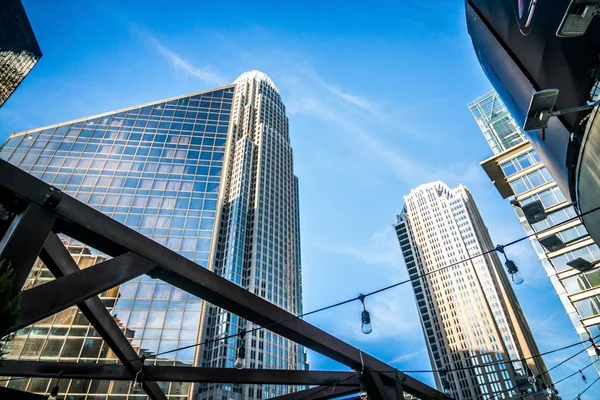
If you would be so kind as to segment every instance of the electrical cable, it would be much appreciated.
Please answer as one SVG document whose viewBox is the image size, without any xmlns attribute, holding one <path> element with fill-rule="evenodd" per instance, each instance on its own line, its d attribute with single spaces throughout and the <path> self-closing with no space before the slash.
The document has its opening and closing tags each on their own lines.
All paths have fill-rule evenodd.
<svg viewBox="0 0 600 400">
<path fill-rule="evenodd" d="M 580 397 L 582 395 L 588 390 L 597 382 L 600 380 L 600 376 L 599 376 L 589 385 L 580 393 L 572 400 L 581 400 Z"/>
<path fill-rule="evenodd" d="M 536 376 L 540 377 L 547 374 L 551 371 L 571 360 L 582 353 L 586 351 L 594 345 L 590 345 L 572 355 L 567 358 L 559 363 L 548 369 L 544 372 Z M 487 400 L 493 400 L 499 396 L 501 394 L 508 392 L 508 393 L 513 390 L 518 389 L 519 385 L 516 385 L 504 391 L 497 392 L 494 396 L 491 397 Z M 531 395 L 531 393 L 527 393 L 527 395 Z"/>
<path fill-rule="evenodd" d="M 580 341 L 558 348 L 541 353 L 528 357 L 524 357 L 517 360 L 501 361 L 485 363 L 472 366 L 465 367 L 451 368 L 444 368 L 440 370 L 406 370 L 400 371 L 405 373 L 425 373 L 448 372 L 466 370 L 477 368 L 511 363 L 516 362 L 523 360 L 535 359 L 540 357 L 558 352 L 567 349 L 580 345 L 585 344 L 585 342 Z M 394 372 L 399 370 L 395 369 L 396 370 L 381 371 L 377 372 Z M 591 339 L 594 340 L 600 338 L 600 334 Z M 591 344 L 588 348 L 592 346 Z"/>
<path fill-rule="evenodd" d="M 327 386 L 321 390 L 308 394 L 308 395 L 301 398 L 298 400 L 304 400 L 316 395 L 320 393 L 324 393 L 325 395 L 325 391 L 331 388 L 333 388 L 332 392 L 326 393 L 327 395 L 332 394 L 336 387 L 342 383 L 351 379 L 358 375 L 358 373 L 354 372 L 356 373 L 348 377 L 338 381 L 332 384 Z"/>
<path fill-rule="evenodd" d="M 472 260 L 475 258 L 487 255 L 518 243 L 545 232 L 546 230 L 555 229 L 556 226 L 527 235 L 497 247 L 445 266 L 384 287 L 364 294 L 364 298 L 380 293 L 427 276 L 447 269 Z M 293 316 L 283 320 L 274 322 L 248 330 L 244 330 L 245 334 L 268 328 L 277 325 L 283 324 L 296 319 L 300 319 L 310 315 L 324 311 L 359 300 L 359 296 L 345 300 L 305 313 Z M 159 356 L 208 344 L 240 336 L 241 332 L 212 339 L 175 349 L 162 352 L 145 357 L 145 359 L 155 359 Z M 600 205 L 583 213 L 579 214 L 560 223 L 561 225 L 580 218 L 595 211 L 600 210 Z M 119 360 L 114 364 L 126 363 L 141 360 L 144 355 L 136 358 L 123 361 Z M 89 368 L 98 368 L 111 364 L 95 364 Z M 23 378 L 9 378 L 8 380 L 14 379 L 14 380 Z"/>
<path fill-rule="evenodd" d="M 594 363 L 598 361 L 599 360 L 595 360 L 588 364 L 584 367 L 577 371 L 555 382 L 553 386 L 555 386 L 572 377 L 576 375 L 581 374 L 581 371 L 583 371 L 594 364 Z M 533 393 L 529 393 L 520 397 L 520 398 L 515 400 L 519 400 L 525 397 L 533 394 L 538 393 L 547 389 L 541 389 Z"/>
</svg>

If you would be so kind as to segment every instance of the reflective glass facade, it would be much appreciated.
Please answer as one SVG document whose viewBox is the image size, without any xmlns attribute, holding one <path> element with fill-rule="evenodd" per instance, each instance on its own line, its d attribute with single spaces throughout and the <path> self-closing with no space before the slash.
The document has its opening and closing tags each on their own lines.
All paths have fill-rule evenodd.
<svg viewBox="0 0 600 400">
<path fill-rule="evenodd" d="M 600 249 L 590 237 L 582 222 L 575 218 L 577 213 L 548 171 L 533 147 L 527 140 L 522 140 L 498 153 L 492 142 L 489 143 L 495 156 L 481 163 L 489 175 L 492 169 L 497 172 L 490 178 L 505 197 L 518 201 L 522 206 L 540 200 L 546 211 L 548 218 L 530 225 L 519 207 L 514 207 L 515 212 L 527 234 L 532 236 L 530 240 L 582 341 L 587 344 L 589 338 L 600 335 L 600 302 L 597 296 L 600 292 L 600 269 L 598 264 L 590 271 L 582 272 L 570 267 L 567 263 L 580 257 L 591 262 L 600 261 Z M 538 241 L 554 234 L 566 245 L 562 248 L 551 252 L 541 245 Z M 592 359 L 598 359 L 592 349 L 587 352 Z M 488 137 L 486 130 L 479 124 L 484 136 Z M 507 192 L 503 192 L 499 185 L 506 185 Z M 600 366 L 594 366 L 600 373 Z"/>
<path fill-rule="evenodd" d="M 494 246 L 470 192 L 463 186 L 451 189 L 441 182 L 434 182 L 414 188 L 405 198 L 405 206 L 395 225 L 402 252 L 412 283 L 430 358 L 435 370 L 448 370 L 447 375 L 435 374 L 436 383 L 442 391 L 446 384 L 455 399 L 465 400 L 486 399 L 504 399 L 536 390 L 526 379 L 525 367 L 529 367 L 537 375 L 547 370 L 541 358 L 528 360 L 525 366 L 521 360 L 539 352 L 502 265 L 496 253 L 481 255 Z M 551 378 L 546 375 L 543 379 L 545 385 L 552 385 Z M 477 367 L 488 362 L 496 365 Z"/>
<path fill-rule="evenodd" d="M 0 150 L 1 157 L 171 249 L 294 313 L 301 313 L 299 238 L 297 191 L 284 107 L 274 84 L 265 74 L 254 72 L 242 75 L 233 85 L 12 135 Z M 179 348 L 251 328 L 250 324 L 170 285 L 145 276 L 122 285 L 104 300 L 138 351 L 150 355 Z M 245 337 L 248 363 L 255 368 L 304 368 L 306 356 L 303 348 L 269 332 L 261 331 Z M 15 348 L 9 358 L 58 357 L 56 351 L 44 355 L 45 343 L 26 353 L 33 330 L 42 329 L 53 340 L 72 341 L 74 329 L 94 331 L 84 320 L 49 319 L 19 333 Z M 161 385 L 172 398 L 262 398 L 289 391 L 289 387 L 235 387 L 231 385 L 196 387 L 186 384 L 172 383 Z M 206 346 L 179 351 L 160 356 L 160 364 L 233 367 L 237 340 L 231 339 Z M 61 388 L 61 392 L 87 395 L 89 399 L 136 398 L 130 391 L 128 382 L 92 382 L 84 389 Z M 85 352 L 86 341 L 68 354 L 86 355 L 86 363 L 114 358 L 111 352 Z M 43 385 L 33 379 L 10 382 L 16 387 L 42 392 Z"/>
<path fill-rule="evenodd" d="M 510 114 L 508 110 L 501 100 L 496 92 L 492 91 L 481 97 L 475 100 L 468 105 L 470 110 L 495 155 L 510 148 L 517 144 L 526 140 L 522 131 Z"/>
<path fill-rule="evenodd" d="M 3 0 L 0 9 L 0 108 L 42 56 L 42 54 L 22 4 L 20 0 Z"/>
<path fill-rule="evenodd" d="M 519 207 L 513 208 L 527 234 L 533 235 L 530 240 L 582 341 L 587 347 L 588 339 L 600 335 L 600 300 L 598 296 L 600 292 L 600 264 L 595 264 L 591 270 L 582 272 L 566 264 L 579 257 L 591 262 L 600 262 L 600 249 L 589 235 L 581 221 L 575 218 L 577 214 L 555 181 L 548 177 L 542 179 L 546 174 L 544 166 L 528 141 L 483 162 L 497 164 L 502 176 L 493 178 L 505 180 L 513 190 L 509 197 L 524 205 L 540 200 L 546 211 L 547 218 L 531 225 L 527 221 Z M 563 248 L 551 251 L 541 245 L 539 241 L 555 234 L 565 245 Z M 592 349 L 587 352 L 594 361 L 598 359 Z M 596 369 L 600 372 L 600 366 L 595 365 Z"/>
</svg>

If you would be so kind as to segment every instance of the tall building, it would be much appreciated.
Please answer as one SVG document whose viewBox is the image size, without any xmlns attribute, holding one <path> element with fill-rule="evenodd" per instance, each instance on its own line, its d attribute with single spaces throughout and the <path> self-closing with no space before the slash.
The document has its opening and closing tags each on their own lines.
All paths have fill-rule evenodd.
<svg viewBox="0 0 600 400">
<path fill-rule="evenodd" d="M 543 384 L 552 386 L 551 378 L 546 374 L 533 384 L 527 380 L 527 367 L 537 376 L 546 369 L 542 358 L 529 358 L 539 352 L 497 253 L 483 254 L 494 246 L 470 192 L 462 185 L 452 189 L 440 181 L 419 186 L 404 197 L 405 205 L 395 225 L 402 252 L 413 287 L 431 362 L 435 370 L 448 372 L 434 374 L 437 386 L 451 391 L 454 398 L 462 400 L 505 399 L 535 391 Z M 546 398 L 546 393 L 540 393 L 540 398 Z"/>
<path fill-rule="evenodd" d="M 574 202 L 591 237 L 600 245 L 600 212 L 588 212 L 598 207 L 600 166 L 597 156 L 600 149 L 600 103 L 596 103 L 600 94 L 600 25 L 597 19 L 597 1 L 552 0 L 552 6 L 541 6 L 539 1 L 511 1 L 465 0 L 467 28 L 477 57 L 490 82 L 520 126 L 528 128 L 524 133 L 569 202 Z M 588 110 L 577 112 L 563 112 L 559 118 L 550 116 L 549 110 L 563 110 L 589 105 Z"/>
<path fill-rule="evenodd" d="M 519 143 L 526 141 L 524 134 L 500 99 L 498 95 L 495 91 L 491 91 L 475 100 L 468 105 L 471 112 L 493 152 L 497 154 L 510 148 Z"/>
<path fill-rule="evenodd" d="M 20 0 L 2 0 L 2 4 L 0 8 L 0 108 L 19 85 L 42 56 L 42 54 L 22 4 Z"/>
<path fill-rule="evenodd" d="M 514 204 L 514 210 L 525 231 L 530 236 L 530 241 L 579 335 L 587 348 L 589 338 L 600 337 L 600 263 L 594 265 L 600 258 L 600 250 L 576 215 L 576 211 L 551 176 L 530 143 L 526 140 L 480 163 L 501 196 Z M 521 208 L 531 204 L 539 200 L 548 216 L 530 224 Z M 579 258 L 593 264 L 581 267 L 571 262 Z M 587 352 L 593 361 L 599 359 L 591 347 Z M 600 372 L 600 367 L 597 362 L 594 367 Z"/>
<path fill-rule="evenodd" d="M 258 71 L 251 71 L 241 75 L 232 85 L 115 111 L 11 135 L 0 151 L 1 157 L 145 235 L 294 314 L 302 313 L 298 195 L 298 182 L 293 173 L 293 156 L 289 140 L 288 120 L 277 88 L 268 76 Z M 251 329 L 250 323 L 167 284 L 144 276 L 104 294 L 104 301 L 136 347 L 147 356 Z M 12 343 L 9 358 L 26 359 L 55 359 L 93 363 L 115 358 L 75 307 L 18 332 Z M 246 334 L 247 362 L 251 368 L 302 369 L 306 367 L 306 355 L 303 348 L 275 334 L 262 331 Z M 221 399 L 263 399 L 292 390 L 287 386 L 192 385 L 185 383 L 160 383 L 170 398 Z M 237 344 L 234 338 L 191 349 L 174 352 L 160 357 L 160 364 L 233 367 Z M 61 385 L 61 394 L 88 395 L 88 400 L 105 399 L 107 393 L 122 396 L 130 394 L 130 383 L 71 380 Z M 9 386 L 33 392 L 48 393 L 49 379 L 23 379 L 10 381 Z M 27 284 L 36 285 L 50 274 L 38 268 Z M 75 253 L 95 255 L 93 250 L 69 243 Z"/>
</svg>

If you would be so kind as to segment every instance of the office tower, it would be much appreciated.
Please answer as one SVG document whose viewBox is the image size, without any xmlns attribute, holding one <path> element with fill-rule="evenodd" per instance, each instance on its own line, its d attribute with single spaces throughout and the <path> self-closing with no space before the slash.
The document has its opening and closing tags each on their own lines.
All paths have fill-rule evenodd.
<svg viewBox="0 0 600 400">
<path fill-rule="evenodd" d="M 489 145 L 494 153 L 497 154 L 510 148 L 519 143 L 526 141 L 525 136 L 504 105 L 495 91 L 492 91 L 471 102 L 468 106 L 471 112 Z"/>
<path fill-rule="evenodd" d="M 599 264 L 592 264 L 600 259 L 600 250 L 576 215 L 576 211 L 553 179 L 529 142 L 524 141 L 482 162 L 481 165 L 502 197 L 515 203 L 513 208 L 526 233 L 531 236 L 530 241 L 579 335 L 587 348 L 589 344 L 588 339 L 600 336 L 600 271 Z M 531 207 L 535 201 L 540 201 L 544 212 L 538 215 L 539 220 L 529 223 L 521 207 Z M 592 360 L 598 360 L 594 350 L 590 348 L 588 353 Z M 590 262 L 581 264 L 573 263 L 578 259 Z M 594 366 L 600 373 L 600 364 Z"/>
<path fill-rule="evenodd" d="M 42 54 L 22 4 L 20 0 L 3 0 L 0 9 L 0 107 L 2 106 L 42 56 Z"/>
<path fill-rule="evenodd" d="M 395 225 L 403 256 L 411 279 L 433 369 L 448 372 L 434 374 L 437 386 L 450 391 L 455 399 L 470 400 L 491 398 L 504 399 L 540 389 L 542 384 L 552 386 L 551 378 L 546 374 L 533 384 L 527 380 L 527 367 L 536 375 L 546 371 L 542 358 L 522 360 L 539 353 L 498 255 L 494 252 L 482 255 L 494 246 L 470 192 L 462 185 L 452 189 L 440 181 L 419 186 L 404 197 L 405 205 Z M 546 393 L 541 392 L 539 397 L 545 399 Z"/>
<path fill-rule="evenodd" d="M 573 202 L 583 215 L 582 220 L 591 237 L 600 245 L 600 212 L 587 212 L 598 207 L 600 166 L 597 156 L 600 146 L 600 105 L 576 112 L 564 112 L 571 108 L 589 105 L 598 100 L 600 85 L 600 26 L 593 10 L 597 2 L 562 0 L 553 0 L 551 6 L 540 7 L 538 1 L 506 1 L 466 0 L 465 5 L 467 27 L 479 64 L 521 128 L 528 125 L 524 133 L 569 202 Z M 550 110 L 563 111 L 559 118 L 550 114 Z"/>
<path fill-rule="evenodd" d="M 1 157 L 158 242 L 295 314 L 302 313 L 298 200 L 298 182 L 293 173 L 293 158 L 289 140 L 288 121 L 277 88 L 269 77 L 257 70 L 242 74 L 232 85 L 76 120 L 12 135 L 0 151 Z M 104 301 L 141 354 L 151 355 L 251 329 L 246 322 L 178 289 L 145 276 L 121 285 L 119 292 L 104 293 Z M 92 363 L 114 358 L 79 311 L 72 309 L 50 318 L 19 332 L 13 342 L 9 358 L 32 359 L 57 359 Z M 306 366 L 304 349 L 269 331 L 246 334 L 247 367 L 294 369 Z M 245 387 L 233 385 L 213 385 L 197 388 L 187 383 L 160 384 L 171 398 L 211 398 L 246 399 L 270 397 L 289 391 L 288 387 Z M 233 367 L 237 342 L 235 338 L 160 356 L 160 364 Z M 124 396 L 131 392 L 129 382 L 67 381 L 61 387 L 61 394 L 89 395 L 89 399 L 104 399 L 106 393 Z M 43 393 L 48 391 L 48 380 L 42 379 L 12 380 L 9 385 L 24 390 Z M 71 242 L 68 248 L 94 255 L 93 249 L 81 249 Z M 27 284 L 36 284 L 36 276 Z"/>
</svg>

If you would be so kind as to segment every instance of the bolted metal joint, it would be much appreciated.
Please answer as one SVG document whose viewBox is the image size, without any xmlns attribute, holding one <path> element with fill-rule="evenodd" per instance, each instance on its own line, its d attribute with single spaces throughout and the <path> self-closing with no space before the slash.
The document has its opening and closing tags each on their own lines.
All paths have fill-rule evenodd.
<svg viewBox="0 0 600 400">
<path fill-rule="evenodd" d="M 49 190 L 49 191 L 44 198 L 43 202 L 43 206 L 50 209 L 54 209 L 58 205 L 62 198 L 62 192 L 58 189 L 50 185 Z"/>
</svg>

